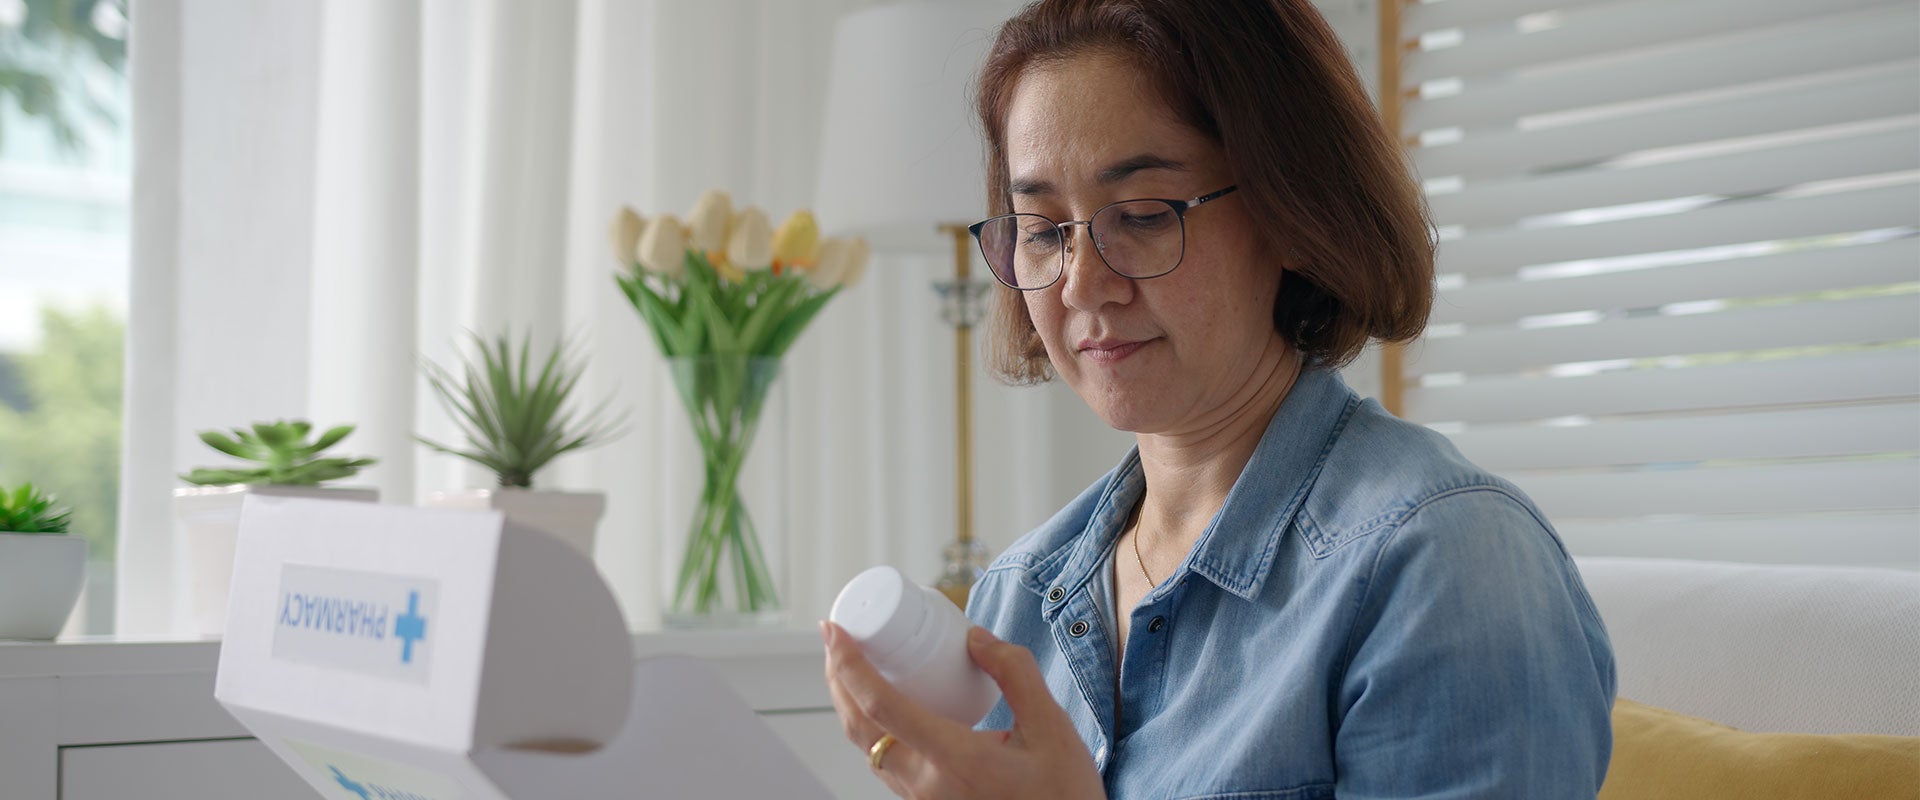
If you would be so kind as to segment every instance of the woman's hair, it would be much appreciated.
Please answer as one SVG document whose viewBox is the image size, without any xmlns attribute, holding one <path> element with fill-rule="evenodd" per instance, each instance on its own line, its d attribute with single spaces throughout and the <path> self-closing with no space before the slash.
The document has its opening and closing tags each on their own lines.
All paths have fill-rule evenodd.
<svg viewBox="0 0 1920 800">
<path fill-rule="evenodd" d="M 1090 54 L 1119 56 L 1137 67 L 1160 89 L 1162 100 L 1189 125 L 1220 145 L 1251 216 L 1261 224 L 1271 253 L 1286 253 L 1288 270 L 1272 314 L 1277 331 L 1314 365 L 1337 368 L 1353 361 L 1371 337 L 1403 343 L 1419 336 L 1428 318 L 1433 294 L 1433 247 L 1424 200 L 1411 175 L 1396 135 L 1385 128 L 1335 34 L 1308 0 L 1038 0 L 1002 26 L 978 79 L 977 110 L 988 140 L 986 193 L 992 215 L 1012 213 L 1006 146 L 1006 118 L 1015 87 L 1025 70 Z M 1038 383 L 1052 378 L 1051 365 L 1019 291 L 1001 286 L 987 358 L 994 374 L 1011 383 Z"/>
</svg>

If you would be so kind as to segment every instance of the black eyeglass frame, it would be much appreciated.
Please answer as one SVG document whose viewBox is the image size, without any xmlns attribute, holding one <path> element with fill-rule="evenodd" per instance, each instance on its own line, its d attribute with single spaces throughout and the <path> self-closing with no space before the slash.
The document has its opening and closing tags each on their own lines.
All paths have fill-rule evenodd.
<svg viewBox="0 0 1920 800">
<path fill-rule="evenodd" d="M 1063 277 L 1067 266 L 1066 261 L 1072 254 L 1073 233 L 1070 228 L 1083 225 L 1088 229 L 1090 240 L 1092 220 L 1108 209 L 1120 205 L 1139 202 L 1163 202 L 1173 209 L 1180 223 L 1181 253 L 1170 268 L 1152 275 L 1140 276 L 1126 275 L 1107 260 L 1096 240 L 1094 248 L 1103 265 L 1116 274 L 1132 280 L 1145 280 L 1168 275 L 1184 262 L 1185 240 L 1185 218 L 1188 211 L 1236 191 L 1237 184 L 1187 200 L 1178 200 L 1162 198 L 1136 198 L 1116 201 L 1105 205 L 1095 211 L 1088 220 L 1075 220 L 1056 222 L 1042 214 L 1028 213 L 1014 213 L 995 216 L 968 226 L 969 231 L 995 279 L 1003 285 L 1018 291 L 1039 291 L 1051 287 Z M 1000 220 L 1024 216 L 1035 217 L 1054 225 L 1062 237 L 1060 253 L 1060 267 L 1052 280 L 1040 286 L 1028 287 L 1015 286 L 1000 276 L 980 236 L 985 226 Z"/>
</svg>

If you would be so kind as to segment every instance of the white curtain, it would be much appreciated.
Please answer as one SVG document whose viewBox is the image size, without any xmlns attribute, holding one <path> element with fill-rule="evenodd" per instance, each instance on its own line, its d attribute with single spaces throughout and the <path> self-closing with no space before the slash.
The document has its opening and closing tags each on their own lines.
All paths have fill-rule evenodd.
<svg viewBox="0 0 1920 800">
<path fill-rule="evenodd" d="M 418 357 L 451 364 L 464 332 L 533 331 L 537 341 L 572 335 L 590 358 L 585 398 L 615 397 L 631 423 L 623 440 L 557 462 L 541 479 L 546 487 L 608 493 L 596 559 L 637 629 L 657 623 L 662 542 L 683 532 L 696 488 L 692 443 L 658 354 L 614 282 L 605 226 L 619 204 L 681 215 L 701 191 L 718 186 L 778 217 L 812 201 L 833 22 L 873 1 L 516 0 L 276 4 L 143 0 L 132 7 L 136 150 L 134 247 L 118 620 L 123 634 L 181 630 L 188 612 L 168 496 L 178 473 L 212 458 L 193 432 L 286 416 L 360 425 L 340 450 L 382 460 L 358 481 L 380 487 L 385 502 L 412 503 L 437 490 L 486 486 L 487 475 L 411 443 L 412 433 L 453 440 L 458 434 L 419 380 Z M 786 360 L 786 422 L 759 444 L 786 462 L 762 468 L 766 524 L 785 529 L 795 623 L 823 617 L 837 587 L 863 567 L 888 562 L 929 581 L 953 532 L 953 346 L 928 283 L 951 269 L 947 252 L 878 254 L 863 284 L 834 301 Z M 976 530 L 994 553 L 1040 521 L 1117 459 L 1130 439 L 1105 428 L 1063 387 L 1009 389 L 976 374 Z"/>
</svg>

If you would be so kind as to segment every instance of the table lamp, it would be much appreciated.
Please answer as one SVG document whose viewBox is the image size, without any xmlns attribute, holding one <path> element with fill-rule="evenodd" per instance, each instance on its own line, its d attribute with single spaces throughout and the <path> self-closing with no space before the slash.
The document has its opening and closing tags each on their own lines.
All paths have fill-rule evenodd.
<svg viewBox="0 0 1920 800">
<path fill-rule="evenodd" d="M 972 534 L 970 330 L 982 315 L 989 281 L 970 277 L 972 249 L 965 225 L 985 215 L 981 141 L 971 116 L 973 77 L 1006 10 L 995 3 L 957 2 L 902 2 L 848 14 L 835 28 L 815 208 L 820 218 L 867 238 L 876 250 L 918 250 L 950 247 L 955 263 L 953 279 L 936 282 L 946 320 L 955 327 L 956 457 L 957 497 L 954 541 L 945 548 L 943 569 L 934 586 L 964 608 L 969 590 L 986 566 L 987 552 Z"/>
</svg>

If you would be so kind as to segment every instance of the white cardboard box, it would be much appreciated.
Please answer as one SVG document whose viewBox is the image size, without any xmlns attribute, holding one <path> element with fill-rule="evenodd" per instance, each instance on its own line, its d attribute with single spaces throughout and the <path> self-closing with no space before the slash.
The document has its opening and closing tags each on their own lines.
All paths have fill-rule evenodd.
<svg viewBox="0 0 1920 800">
<path fill-rule="evenodd" d="M 828 798 L 827 791 L 744 702 L 697 660 L 674 656 L 633 660 L 627 628 L 613 596 L 589 560 L 555 537 L 507 523 L 499 512 L 426 509 L 274 497 L 249 497 L 243 510 L 229 613 L 216 682 L 218 702 L 325 797 L 343 800 L 528 800 L 532 798 Z"/>
</svg>

